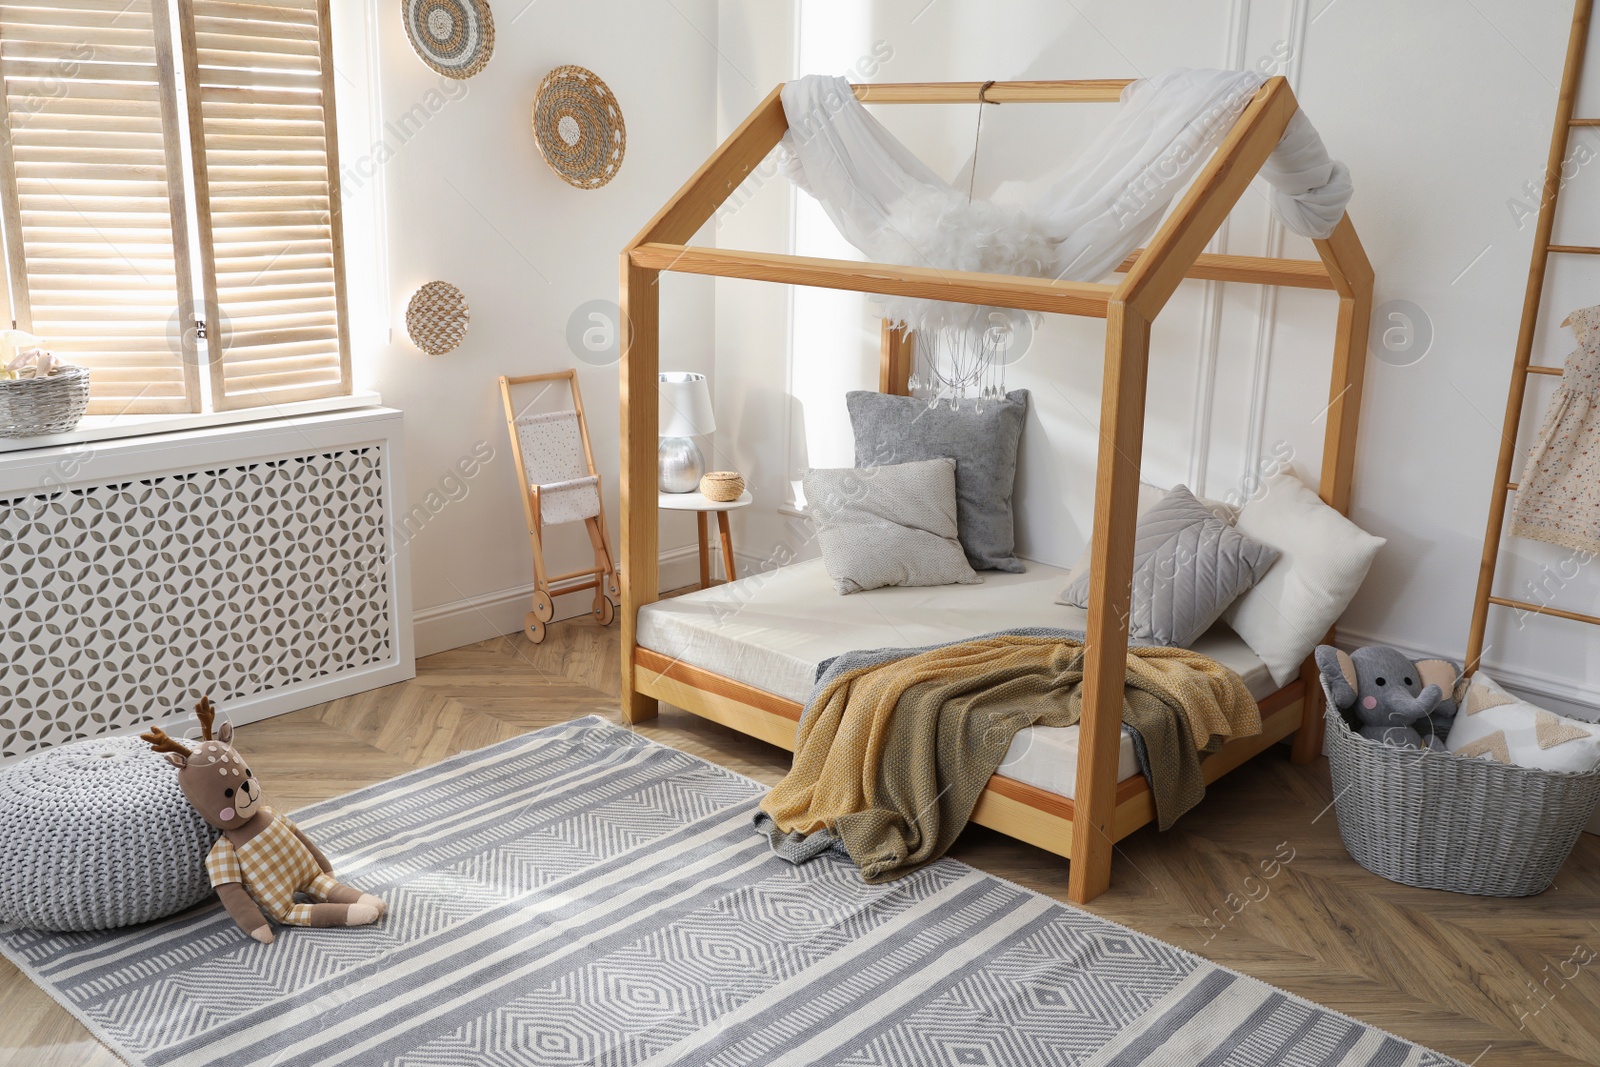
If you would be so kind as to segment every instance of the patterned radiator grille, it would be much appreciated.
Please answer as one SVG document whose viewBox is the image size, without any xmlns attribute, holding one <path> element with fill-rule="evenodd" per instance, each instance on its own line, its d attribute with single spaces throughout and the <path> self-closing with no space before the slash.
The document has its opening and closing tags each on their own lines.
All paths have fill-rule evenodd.
<svg viewBox="0 0 1600 1067">
<path fill-rule="evenodd" d="M 259 694 L 390 659 L 394 656 L 386 562 L 390 537 L 384 513 L 382 449 L 373 446 L 0 500 L 0 756 L 8 756 L 165 717 L 208 692 L 219 702 Z"/>
</svg>

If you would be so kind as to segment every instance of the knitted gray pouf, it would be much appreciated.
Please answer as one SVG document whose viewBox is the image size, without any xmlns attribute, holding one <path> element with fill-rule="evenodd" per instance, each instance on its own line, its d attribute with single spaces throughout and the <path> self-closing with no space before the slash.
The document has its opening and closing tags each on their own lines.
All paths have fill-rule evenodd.
<svg viewBox="0 0 1600 1067">
<path fill-rule="evenodd" d="M 85 740 L 53 748 L 0 772 L 0 920 L 51 931 L 84 931 L 114 928 L 159 919 L 201 902 L 212 892 L 205 870 L 204 859 L 219 833 L 201 819 L 178 788 L 176 769 L 136 736 Z"/>
</svg>

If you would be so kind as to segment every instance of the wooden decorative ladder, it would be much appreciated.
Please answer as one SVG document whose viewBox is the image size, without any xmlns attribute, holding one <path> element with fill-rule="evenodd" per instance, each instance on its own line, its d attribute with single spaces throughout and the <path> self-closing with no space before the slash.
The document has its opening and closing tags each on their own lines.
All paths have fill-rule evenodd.
<svg viewBox="0 0 1600 1067">
<path fill-rule="evenodd" d="M 1529 375 L 1562 375 L 1562 368 L 1531 365 L 1531 361 L 1549 258 L 1559 254 L 1600 255 L 1600 246 L 1551 244 L 1557 201 L 1572 128 L 1600 125 L 1600 118 L 1573 118 L 1573 112 L 1584 63 L 1593 0 L 1576 0 L 1545 175 L 1495 477 L 1466 656 L 1467 672 L 1474 670 L 1483 654 L 1488 612 L 1490 605 L 1516 609 L 1534 614 L 1600 626 L 1600 617 L 1494 595 L 1493 586 L 1509 498 L 1519 486 L 1511 480 Z"/>
</svg>

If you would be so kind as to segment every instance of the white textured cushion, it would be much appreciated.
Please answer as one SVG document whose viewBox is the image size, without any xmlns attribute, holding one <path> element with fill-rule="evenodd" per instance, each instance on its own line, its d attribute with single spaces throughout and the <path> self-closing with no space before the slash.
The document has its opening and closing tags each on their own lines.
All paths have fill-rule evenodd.
<svg viewBox="0 0 1600 1067">
<path fill-rule="evenodd" d="M 1600 765 L 1600 725 L 1565 717 L 1536 706 L 1509 693 L 1484 672 L 1479 670 L 1472 678 L 1446 742 L 1447 750 L 1462 756 L 1487 758 L 1518 766 L 1557 771 L 1586 772 Z"/>
<path fill-rule="evenodd" d="M 818 541 L 827 571 L 841 595 L 888 586 L 931 586 L 981 583 L 969 563 L 957 535 L 955 459 L 937 459 L 868 468 L 814 469 L 804 474 L 803 485 L 808 508 L 818 527 Z"/>
<path fill-rule="evenodd" d="M 1237 599 L 1222 618 L 1259 655 L 1280 687 L 1295 679 L 1305 659 L 1343 613 L 1358 590 L 1385 539 L 1368 534 L 1325 503 L 1294 474 L 1286 471 L 1265 479 L 1262 494 L 1244 505 L 1234 526 L 1240 533 L 1278 549 L 1283 555 L 1259 583 Z"/>
</svg>

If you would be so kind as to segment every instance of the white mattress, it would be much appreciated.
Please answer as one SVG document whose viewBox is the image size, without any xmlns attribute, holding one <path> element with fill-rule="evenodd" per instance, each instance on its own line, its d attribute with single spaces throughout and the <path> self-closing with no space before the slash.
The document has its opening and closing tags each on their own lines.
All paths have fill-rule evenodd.
<svg viewBox="0 0 1600 1067">
<path fill-rule="evenodd" d="M 931 645 L 1017 627 L 1085 628 L 1086 612 L 1053 603 L 1067 581 L 1067 570 L 1029 562 L 1025 574 L 982 571 L 983 584 L 917 588 L 891 587 L 844 596 L 837 593 L 820 560 L 812 560 L 648 605 L 638 613 L 638 645 L 802 704 L 808 699 L 819 663 L 849 650 Z M 1073 797 L 1079 729 L 1032 727 L 1018 732 L 999 773 L 1068 798 Z M 1238 673 L 1258 700 L 1276 689 L 1264 664 L 1237 635 L 1220 623 L 1194 643 L 1194 649 Z M 1139 773 L 1130 737 L 1122 734 L 1118 781 Z"/>
</svg>

